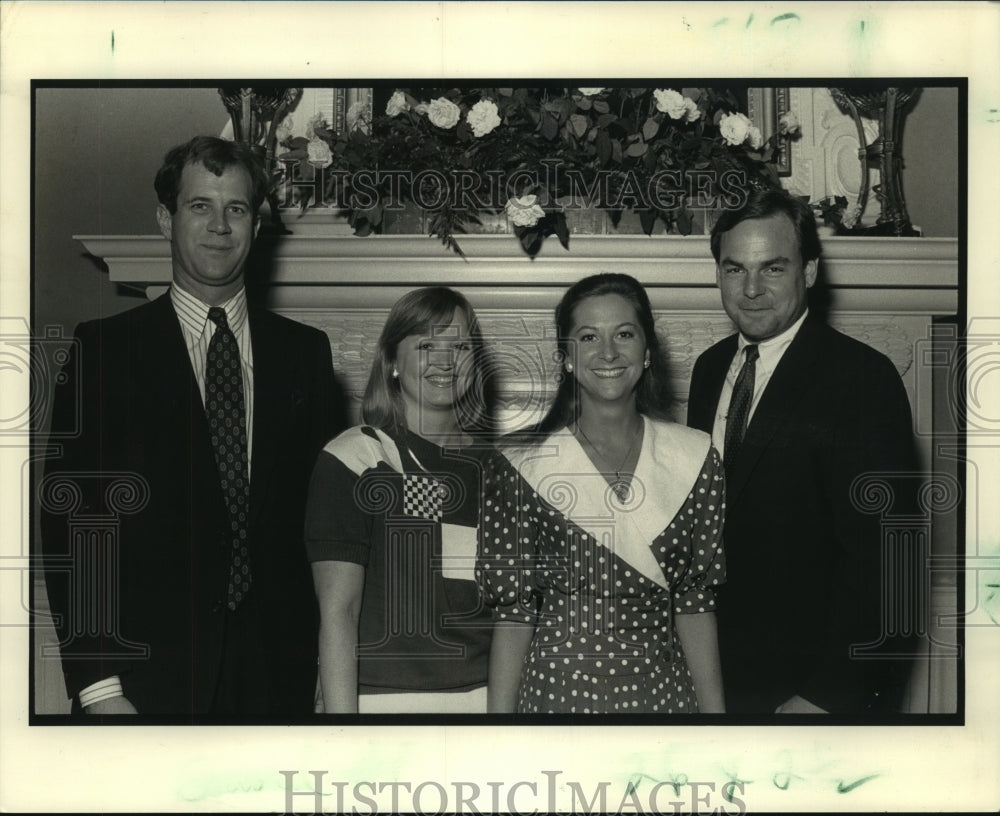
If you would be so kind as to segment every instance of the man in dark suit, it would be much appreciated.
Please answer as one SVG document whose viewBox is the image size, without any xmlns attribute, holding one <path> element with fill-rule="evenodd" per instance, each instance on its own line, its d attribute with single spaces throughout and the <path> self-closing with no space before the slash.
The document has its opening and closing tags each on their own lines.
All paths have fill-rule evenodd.
<svg viewBox="0 0 1000 816">
<path fill-rule="evenodd" d="M 336 429 L 332 361 L 328 340 L 322 332 L 247 304 L 244 273 L 268 179 L 248 147 L 212 137 L 199 137 L 168 152 L 156 179 L 158 225 L 171 245 L 173 279 L 170 291 L 154 301 L 116 316 L 79 325 L 73 355 L 56 394 L 52 429 L 67 437 L 60 456 L 50 461 L 42 491 L 42 530 L 50 604 L 55 616 L 67 691 L 85 713 L 159 715 L 189 721 L 205 714 L 239 719 L 290 718 L 311 713 L 316 674 L 317 611 L 302 533 L 308 479 L 317 454 Z"/>
<path fill-rule="evenodd" d="M 912 474 L 914 467 L 911 412 L 903 385 L 891 361 L 873 349 L 830 328 L 807 312 L 807 293 L 816 281 L 820 246 L 813 214 L 804 203 L 780 191 L 754 192 L 742 209 L 723 212 L 711 234 L 723 307 L 740 331 L 705 351 L 696 362 L 691 380 L 688 424 L 711 434 L 725 461 L 727 502 L 725 533 L 728 581 L 719 594 L 718 623 L 727 713 L 858 713 L 897 706 L 908 662 L 904 659 L 871 659 L 889 653 L 883 605 L 887 590 L 879 515 L 864 510 L 852 495 L 852 484 L 865 474 Z"/>
</svg>

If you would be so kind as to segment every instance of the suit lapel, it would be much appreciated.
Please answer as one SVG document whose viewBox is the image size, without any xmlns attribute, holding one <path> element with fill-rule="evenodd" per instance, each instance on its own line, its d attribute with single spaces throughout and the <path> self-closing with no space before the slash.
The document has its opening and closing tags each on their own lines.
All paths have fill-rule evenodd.
<svg viewBox="0 0 1000 816">
<path fill-rule="evenodd" d="M 823 348 L 821 336 L 823 325 L 807 319 L 785 352 L 771 376 L 750 422 L 736 462 L 727 482 L 727 502 L 731 504 L 735 502 L 746 485 L 758 460 L 780 430 L 801 414 L 800 404 L 807 391 L 813 387 L 818 360 Z"/>
<path fill-rule="evenodd" d="M 248 315 L 253 353 L 253 381 L 254 404 L 250 508 L 250 524 L 253 525 L 261 510 L 261 498 L 266 495 L 283 429 L 289 418 L 282 408 L 292 396 L 293 364 L 276 342 L 267 311 L 252 308 Z"/>
<path fill-rule="evenodd" d="M 208 496 L 217 491 L 221 507 L 222 497 L 211 439 L 202 401 L 178 319 L 169 298 L 168 293 L 150 304 L 149 311 L 130 333 L 130 341 L 140 345 L 132 357 L 141 362 L 142 391 L 145 401 L 144 415 L 166 445 L 164 453 L 173 446 L 180 445 L 190 451 L 190 471 L 174 473 L 175 477 L 202 486 L 194 491 L 199 495 Z M 164 462 L 164 469 L 170 470 L 170 462 Z"/>
<path fill-rule="evenodd" d="M 210 444 L 207 421 L 204 416 L 200 394 L 178 319 L 169 298 L 169 294 L 165 294 L 152 303 L 150 314 L 141 332 L 134 336 L 144 337 L 147 347 L 136 357 L 148 363 L 141 368 L 147 378 L 146 395 L 151 416 L 164 416 L 167 427 L 177 427 L 184 412 L 191 412 L 190 429 L 199 438 L 190 442 Z"/>
<path fill-rule="evenodd" d="M 708 353 L 712 356 L 705 360 L 704 371 L 700 376 L 704 381 L 691 389 L 689 396 L 689 425 L 710 435 L 712 434 L 718 409 L 718 405 L 727 372 L 737 349 L 737 335 L 733 335 L 719 343 L 717 347 Z"/>
</svg>

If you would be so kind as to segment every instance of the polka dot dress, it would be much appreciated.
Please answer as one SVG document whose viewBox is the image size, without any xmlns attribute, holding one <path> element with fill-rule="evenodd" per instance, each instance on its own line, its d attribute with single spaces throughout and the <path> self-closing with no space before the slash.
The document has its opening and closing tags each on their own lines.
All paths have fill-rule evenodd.
<svg viewBox="0 0 1000 816">
<path fill-rule="evenodd" d="M 534 491 L 505 456 L 497 454 L 487 467 L 480 543 L 479 580 L 486 600 L 497 619 L 536 623 L 535 635 L 521 672 L 518 711 L 524 713 L 697 713 L 698 707 L 692 680 L 674 624 L 675 615 L 715 610 L 714 588 L 724 581 L 725 567 L 721 541 L 724 500 L 723 476 L 717 452 L 711 448 L 684 504 L 667 527 L 650 544 L 669 586 L 668 590 L 646 576 L 557 511 Z"/>
</svg>

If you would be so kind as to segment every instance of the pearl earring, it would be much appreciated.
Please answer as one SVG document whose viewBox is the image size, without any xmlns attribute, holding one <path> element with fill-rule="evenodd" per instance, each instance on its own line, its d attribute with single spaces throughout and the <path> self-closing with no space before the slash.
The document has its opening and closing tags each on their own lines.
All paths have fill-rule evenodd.
<svg viewBox="0 0 1000 816">
<path fill-rule="evenodd" d="M 568 373 L 572 373 L 573 369 L 573 367 L 572 363 L 565 363 L 565 368 Z"/>
<path fill-rule="evenodd" d="M 647 358 L 644 362 L 643 367 L 645 368 L 649 368 L 651 361 L 648 359 Z"/>
<path fill-rule="evenodd" d="M 398 369 L 394 368 L 392 374 L 393 378 L 398 378 L 399 376 Z"/>
</svg>

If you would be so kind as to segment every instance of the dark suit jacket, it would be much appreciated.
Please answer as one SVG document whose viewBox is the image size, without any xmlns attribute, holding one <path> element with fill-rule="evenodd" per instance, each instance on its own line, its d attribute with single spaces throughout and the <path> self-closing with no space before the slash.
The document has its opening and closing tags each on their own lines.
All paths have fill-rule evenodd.
<svg viewBox="0 0 1000 816">
<path fill-rule="evenodd" d="M 851 500 L 851 482 L 867 472 L 913 472 L 912 420 L 907 396 L 895 368 L 883 354 L 808 317 L 775 369 L 752 418 L 732 473 L 728 474 L 725 537 L 728 583 L 719 592 L 718 622 L 727 711 L 769 713 L 795 693 L 831 712 L 858 712 L 870 708 L 881 694 L 880 706 L 898 704 L 904 662 L 850 659 L 850 646 L 881 641 L 883 577 L 880 514 L 860 511 Z M 705 351 L 696 362 L 691 380 L 688 425 L 711 433 L 723 383 L 738 346 L 735 334 Z"/>
<path fill-rule="evenodd" d="M 52 429 L 64 432 L 78 424 L 78 433 L 64 443 L 61 455 L 49 461 L 42 489 L 42 530 L 50 603 L 57 620 L 64 673 L 71 696 L 99 679 L 120 673 L 126 695 L 142 714 L 195 715 L 209 711 L 220 670 L 229 555 L 228 524 L 202 402 L 169 294 L 120 315 L 79 325 L 71 360 L 56 391 Z M 311 712 L 317 657 L 317 608 L 301 535 L 308 478 L 319 450 L 334 431 L 333 374 L 329 342 L 322 332 L 252 307 L 248 315 L 254 362 L 254 417 L 249 530 L 253 585 L 249 595 L 253 642 L 259 643 L 264 663 L 250 680 L 257 709 L 248 715 L 301 714 Z"/>
</svg>

